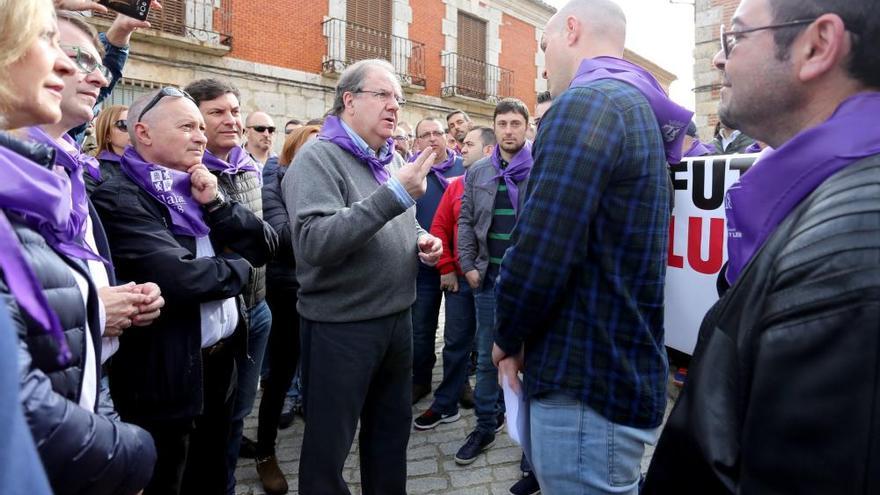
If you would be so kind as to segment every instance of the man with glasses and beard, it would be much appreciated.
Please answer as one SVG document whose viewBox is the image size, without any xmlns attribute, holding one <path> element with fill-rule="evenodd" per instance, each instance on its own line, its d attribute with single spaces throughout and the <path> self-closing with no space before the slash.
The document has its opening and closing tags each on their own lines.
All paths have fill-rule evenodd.
<svg viewBox="0 0 880 495">
<path fill-rule="evenodd" d="M 726 194 L 729 263 L 722 275 L 730 287 L 704 318 L 686 384 L 668 420 L 649 469 L 643 493 L 813 493 L 860 494 L 880 491 L 880 401 L 880 262 L 880 68 L 880 11 L 873 0 L 742 0 L 729 27 L 722 28 L 722 48 L 713 59 L 722 76 L 720 120 L 771 146 Z"/>
</svg>

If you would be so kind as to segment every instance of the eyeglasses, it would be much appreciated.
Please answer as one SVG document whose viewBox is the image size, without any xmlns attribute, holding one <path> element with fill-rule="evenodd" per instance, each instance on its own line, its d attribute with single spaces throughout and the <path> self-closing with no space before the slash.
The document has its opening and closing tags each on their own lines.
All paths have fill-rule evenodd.
<svg viewBox="0 0 880 495">
<path fill-rule="evenodd" d="M 127 124 L 126 120 L 121 120 L 121 119 L 114 122 L 113 125 L 115 128 L 123 132 L 127 132 Z"/>
<path fill-rule="evenodd" d="M 445 133 L 442 131 L 429 131 L 419 135 L 418 138 L 423 139 L 430 139 L 431 137 L 435 137 L 439 138 L 444 136 Z"/>
<path fill-rule="evenodd" d="M 397 136 L 392 136 L 392 139 L 395 141 L 407 141 L 409 140 L 409 136 L 405 135 L 395 135 Z"/>
<path fill-rule="evenodd" d="M 158 104 L 161 99 L 167 96 L 170 97 L 184 97 L 195 103 L 192 97 L 186 92 L 173 87 L 163 87 L 144 108 L 140 113 L 136 122 L 141 122 L 144 115 L 150 110 Z"/>
<path fill-rule="evenodd" d="M 735 47 L 738 41 L 737 37 L 743 34 L 765 30 L 771 30 L 791 27 L 805 25 L 813 22 L 818 18 L 805 19 L 795 20 L 783 23 L 764 26 L 740 30 L 729 31 L 725 31 L 725 26 L 721 25 L 720 34 L 721 45 L 725 55 L 725 59 L 730 57 L 730 53 Z"/>
<path fill-rule="evenodd" d="M 254 126 L 249 126 L 246 128 L 252 129 L 258 133 L 263 133 L 267 131 L 268 129 L 269 134 L 274 134 L 276 130 L 276 126 L 268 126 L 256 125 Z"/>
<path fill-rule="evenodd" d="M 403 106 L 406 104 L 407 100 L 401 96 L 396 95 L 387 91 L 381 90 L 383 91 L 357 90 L 352 93 L 359 94 L 369 94 L 373 95 L 376 99 L 381 101 L 384 103 L 388 103 L 391 99 L 395 100 L 399 106 Z"/>
<path fill-rule="evenodd" d="M 80 71 L 86 74 L 90 74 L 97 69 L 105 79 L 110 80 L 112 76 L 109 69 L 91 54 L 83 50 L 80 46 L 66 45 L 63 44 L 59 46 L 67 56 L 73 61 Z"/>
</svg>

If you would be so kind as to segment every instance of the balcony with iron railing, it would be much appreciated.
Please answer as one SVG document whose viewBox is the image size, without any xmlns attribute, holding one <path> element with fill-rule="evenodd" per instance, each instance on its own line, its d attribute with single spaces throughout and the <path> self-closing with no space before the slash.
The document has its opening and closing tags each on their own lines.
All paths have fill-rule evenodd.
<svg viewBox="0 0 880 495">
<path fill-rule="evenodd" d="M 501 99 L 512 95 L 514 83 L 514 71 L 475 59 L 454 53 L 447 53 L 442 55 L 442 64 L 445 68 L 445 81 L 440 89 L 442 97 L 478 100 L 494 105 Z"/>
<path fill-rule="evenodd" d="M 151 9 L 147 18 L 159 38 L 172 45 L 197 45 L 208 51 L 223 53 L 228 52 L 232 45 L 232 0 L 162 0 L 162 9 Z M 93 14 L 99 25 L 108 25 L 117 15 L 112 11 L 107 14 Z M 135 36 L 142 38 L 146 35 L 152 39 L 157 36 L 150 36 L 151 30 L 140 30 Z"/>
<path fill-rule="evenodd" d="M 424 87 L 426 83 L 425 68 L 425 44 L 358 24 L 335 18 L 331 18 L 323 22 L 323 32 L 327 42 L 327 49 L 322 68 L 324 74 L 331 75 L 339 74 L 349 65 L 360 60 L 377 58 L 390 61 L 404 86 L 413 86 Z"/>
</svg>

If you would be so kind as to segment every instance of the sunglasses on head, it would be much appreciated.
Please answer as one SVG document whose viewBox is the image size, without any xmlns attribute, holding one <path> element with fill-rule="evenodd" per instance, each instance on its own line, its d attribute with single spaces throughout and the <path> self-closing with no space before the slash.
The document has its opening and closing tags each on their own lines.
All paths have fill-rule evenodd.
<svg viewBox="0 0 880 495">
<path fill-rule="evenodd" d="M 249 129 L 252 129 L 258 133 L 263 133 L 267 131 L 267 129 L 270 134 L 274 134 L 276 130 L 276 126 L 268 126 L 257 125 L 253 126 L 248 126 Z"/>
<path fill-rule="evenodd" d="M 119 131 L 127 132 L 127 124 L 126 120 L 121 119 L 114 122 L 113 125 L 116 129 L 121 130 Z"/>
<path fill-rule="evenodd" d="M 150 101 L 139 114 L 137 122 L 141 122 L 144 115 L 158 104 L 162 98 L 167 96 L 172 97 L 184 97 L 195 103 L 192 97 L 186 92 L 173 87 L 163 87 Z"/>
</svg>

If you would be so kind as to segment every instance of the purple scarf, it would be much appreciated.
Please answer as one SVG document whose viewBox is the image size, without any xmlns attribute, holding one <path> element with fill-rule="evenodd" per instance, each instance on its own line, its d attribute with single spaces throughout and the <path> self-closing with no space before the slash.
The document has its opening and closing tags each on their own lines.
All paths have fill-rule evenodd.
<svg viewBox="0 0 880 495">
<path fill-rule="evenodd" d="M 211 151 L 206 150 L 203 157 L 203 163 L 210 171 L 217 171 L 229 175 L 236 175 L 243 171 L 253 172 L 261 175 L 250 155 L 242 147 L 235 147 L 229 153 L 228 162 L 216 157 Z"/>
<path fill-rule="evenodd" d="M 519 195 L 518 184 L 528 177 L 531 171 L 533 165 L 533 161 L 530 142 L 526 141 L 522 149 L 517 152 L 511 159 L 507 166 L 502 169 L 501 164 L 500 147 L 497 143 L 490 159 L 490 161 L 497 173 L 491 180 L 486 182 L 486 185 L 490 184 L 499 178 L 503 178 L 507 187 L 508 196 L 511 201 L 514 211 L 517 211 L 519 206 L 518 199 Z"/>
<path fill-rule="evenodd" d="M 172 223 L 171 230 L 174 234 L 196 237 L 203 237 L 208 235 L 210 230 L 204 220 L 201 208 L 191 196 L 190 174 L 147 162 L 129 145 L 123 153 L 121 164 L 122 171 L 133 181 L 167 208 L 170 214 Z"/>
<path fill-rule="evenodd" d="M 698 140 L 694 140 L 694 141 L 689 149 L 683 153 L 683 158 L 692 157 L 697 157 L 702 156 L 709 155 L 713 152 L 709 148 Z"/>
<path fill-rule="evenodd" d="M 68 149 L 60 145 L 39 127 L 31 127 L 27 129 L 28 136 L 32 139 L 55 149 L 55 164 L 64 168 L 69 176 L 71 185 L 71 195 L 73 203 L 72 215 L 74 223 L 80 226 L 80 233 L 84 235 L 86 228 L 86 221 L 89 215 L 88 196 L 83 176 L 84 170 L 88 170 L 90 175 L 98 181 L 101 180 L 98 161 L 93 157 L 83 154 L 78 146 L 69 135 L 65 134 L 62 138 L 77 150 L 76 154 L 71 154 Z"/>
<path fill-rule="evenodd" d="M 682 154 L 681 147 L 686 129 L 692 118 L 694 113 L 671 101 L 660 85 L 652 75 L 644 69 L 627 61 L 613 57 L 602 56 L 591 59 L 584 59 L 569 87 L 582 86 L 593 81 L 604 79 L 612 79 L 628 83 L 640 91 L 648 101 L 657 119 L 664 143 L 668 163 L 680 163 Z"/>
<path fill-rule="evenodd" d="M 368 166 L 375 179 L 380 185 L 385 183 L 389 180 L 390 175 L 385 166 L 392 161 L 394 154 L 394 144 L 393 139 L 389 138 L 386 142 L 386 154 L 380 158 L 372 155 L 366 152 L 357 145 L 342 126 L 339 118 L 335 116 L 327 116 L 318 136 L 319 140 L 332 142 L 355 157 L 364 164 Z"/>
<path fill-rule="evenodd" d="M 798 204 L 828 178 L 845 167 L 865 157 L 880 154 L 880 137 L 876 117 L 880 112 L 880 91 L 856 94 L 844 101 L 827 121 L 815 127 L 803 131 L 775 150 L 766 149 L 746 174 L 728 190 L 725 202 L 728 232 L 728 250 L 729 264 L 726 274 L 728 282 L 734 283 L 742 270 L 775 229 Z"/>
<path fill-rule="evenodd" d="M 117 162 L 117 163 L 121 162 L 121 156 L 113 152 L 106 150 L 102 150 L 96 157 L 97 160 L 101 160 Z"/>
<path fill-rule="evenodd" d="M 453 149 L 447 148 L 447 160 L 439 164 L 436 164 L 431 167 L 431 171 L 435 174 L 443 189 L 445 190 L 449 184 L 449 179 L 444 174 L 454 166 L 458 154 Z M 421 152 L 408 159 L 408 162 L 414 162 L 420 156 Z"/>
<path fill-rule="evenodd" d="M 744 150 L 744 153 L 750 154 L 751 153 L 760 153 L 762 150 L 761 145 L 757 142 L 755 142 L 750 145 Z"/>
</svg>

